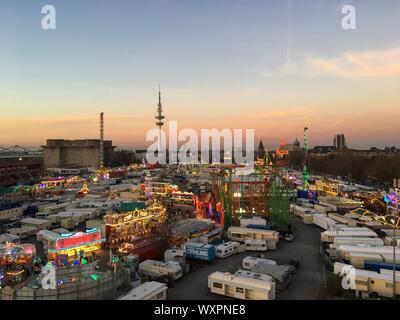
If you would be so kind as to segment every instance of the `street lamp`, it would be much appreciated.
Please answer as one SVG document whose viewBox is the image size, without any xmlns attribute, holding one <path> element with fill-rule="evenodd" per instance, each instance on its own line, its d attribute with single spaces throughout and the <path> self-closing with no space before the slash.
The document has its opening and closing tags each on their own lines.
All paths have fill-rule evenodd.
<svg viewBox="0 0 400 320">
<path fill-rule="evenodd" d="M 391 222 L 393 226 L 393 299 L 397 298 L 396 297 L 396 255 L 395 257 L 397 241 L 396 240 L 396 230 L 398 226 L 399 220 L 398 213 L 399 209 L 398 196 L 399 189 L 398 188 L 394 188 L 395 192 L 395 208 Z"/>
<path fill-rule="evenodd" d="M 393 297 L 391 298 L 395 299 L 396 295 L 396 247 L 397 243 L 396 238 L 396 230 L 398 226 L 399 222 L 398 209 L 398 190 L 399 189 L 395 188 L 396 195 L 395 202 L 395 209 L 392 213 L 392 215 L 389 215 L 389 206 L 390 198 L 385 196 L 384 200 L 386 204 L 386 211 L 387 216 L 383 217 L 382 216 L 383 220 L 386 224 L 391 224 L 393 227 L 393 281 Z"/>
<path fill-rule="evenodd" d="M 396 227 L 397 227 L 395 219 L 391 219 L 391 222 L 393 226 L 393 232 L 394 230 L 393 237 L 393 299 L 395 299 L 396 295 L 396 281 L 395 283 L 396 277 L 396 259 L 395 261 L 396 255 L 395 257 L 396 251 Z"/>
</svg>

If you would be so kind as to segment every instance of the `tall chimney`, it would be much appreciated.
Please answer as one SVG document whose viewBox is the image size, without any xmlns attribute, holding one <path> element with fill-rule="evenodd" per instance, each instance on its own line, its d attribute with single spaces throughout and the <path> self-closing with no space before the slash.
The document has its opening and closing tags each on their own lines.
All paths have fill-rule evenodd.
<svg viewBox="0 0 400 320">
<path fill-rule="evenodd" d="M 104 114 L 102 111 L 100 114 L 100 147 L 99 160 L 100 170 L 103 170 L 104 166 L 104 127 Z"/>
</svg>

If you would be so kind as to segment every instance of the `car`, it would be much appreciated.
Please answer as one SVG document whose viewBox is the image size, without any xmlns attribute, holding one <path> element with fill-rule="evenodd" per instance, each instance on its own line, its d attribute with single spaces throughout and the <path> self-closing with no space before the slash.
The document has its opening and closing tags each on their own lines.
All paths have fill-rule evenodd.
<svg viewBox="0 0 400 320">
<path fill-rule="evenodd" d="M 292 242 L 294 238 L 294 237 L 293 233 L 287 233 L 284 237 L 285 241 L 290 242 Z"/>
</svg>

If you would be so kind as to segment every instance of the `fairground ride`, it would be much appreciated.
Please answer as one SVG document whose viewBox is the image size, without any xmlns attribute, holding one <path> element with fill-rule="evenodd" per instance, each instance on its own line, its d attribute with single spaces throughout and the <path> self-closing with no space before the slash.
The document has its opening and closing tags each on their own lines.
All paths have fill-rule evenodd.
<svg viewBox="0 0 400 320">
<path fill-rule="evenodd" d="M 290 216 L 289 212 L 290 204 L 290 194 L 286 180 L 281 173 L 282 168 L 277 163 L 273 164 L 271 159 L 264 159 L 264 168 L 257 168 L 250 173 L 241 172 L 240 168 L 235 168 L 235 166 L 222 166 L 214 173 L 213 182 L 213 194 L 217 203 L 221 207 L 225 229 L 234 224 L 239 224 L 240 218 L 248 216 L 262 216 L 274 224 L 280 229 L 286 228 L 290 222 Z"/>
</svg>

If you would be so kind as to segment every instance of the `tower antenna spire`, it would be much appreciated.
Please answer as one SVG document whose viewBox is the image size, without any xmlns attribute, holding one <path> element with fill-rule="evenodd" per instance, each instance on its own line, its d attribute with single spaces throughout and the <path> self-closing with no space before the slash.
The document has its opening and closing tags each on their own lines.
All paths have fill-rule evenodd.
<svg viewBox="0 0 400 320">
<path fill-rule="evenodd" d="M 161 133 L 162 127 L 164 124 L 164 122 L 162 120 L 166 117 L 162 115 L 164 114 L 163 113 L 161 99 L 161 93 L 160 84 L 159 87 L 159 93 L 158 98 L 157 113 L 155 117 L 156 120 L 158 120 L 156 123 L 159 129 L 158 146 L 158 152 L 161 152 L 161 145 L 162 147 L 161 140 Z"/>
</svg>

